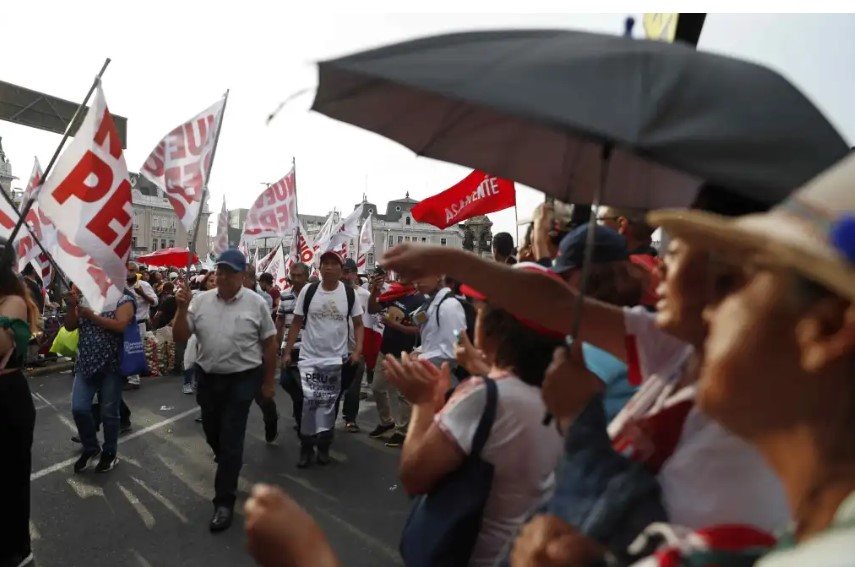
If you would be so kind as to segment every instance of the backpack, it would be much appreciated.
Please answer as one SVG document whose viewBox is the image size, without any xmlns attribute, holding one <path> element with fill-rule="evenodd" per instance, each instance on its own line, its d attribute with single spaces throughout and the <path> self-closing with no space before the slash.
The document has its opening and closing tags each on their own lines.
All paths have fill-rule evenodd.
<svg viewBox="0 0 855 567">
<path fill-rule="evenodd" d="M 308 323 L 309 306 L 318 288 L 321 284 L 318 282 L 310 285 L 307 289 L 303 304 L 303 327 Z M 355 291 L 350 285 L 344 284 L 346 295 L 348 309 L 345 320 L 349 319 L 355 303 L 356 298 Z"/>
<path fill-rule="evenodd" d="M 474 344 L 474 334 L 476 315 L 475 308 L 470 302 L 455 295 L 451 292 L 444 296 L 439 302 L 436 308 L 436 320 L 438 328 L 440 324 L 440 310 L 442 303 L 449 299 L 453 299 L 460 303 L 464 311 L 466 323 L 466 333 L 471 342 Z"/>
</svg>

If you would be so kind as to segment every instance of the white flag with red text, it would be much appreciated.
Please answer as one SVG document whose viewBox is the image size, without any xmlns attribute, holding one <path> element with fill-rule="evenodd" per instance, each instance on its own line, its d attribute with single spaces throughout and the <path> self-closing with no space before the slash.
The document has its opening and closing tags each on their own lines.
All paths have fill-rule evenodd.
<svg viewBox="0 0 855 567">
<path fill-rule="evenodd" d="M 357 264 L 358 268 L 363 268 L 366 263 L 366 255 L 374 248 L 374 236 L 372 216 L 369 214 L 364 223 L 361 229 L 359 239 Z"/>
<path fill-rule="evenodd" d="M 322 253 L 329 249 L 329 242 L 339 223 L 339 215 L 334 209 L 327 218 L 314 240 L 313 247 L 313 260 L 318 259 Z"/>
<path fill-rule="evenodd" d="M 275 248 L 269 252 L 266 256 L 259 261 L 257 268 L 257 272 L 264 272 L 266 268 L 270 263 L 275 255 L 277 250 Z"/>
<path fill-rule="evenodd" d="M 300 221 L 295 229 L 294 236 L 291 244 L 290 255 L 293 259 L 293 263 L 302 263 L 310 266 L 314 263 L 315 253 L 315 249 L 314 244 Z"/>
<path fill-rule="evenodd" d="M 96 88 L 93 102 L 74 139 L 58 160 L 51 174 L 45 181 L 38 195 L 38 204 L 56 227 L 58 244 L 54 256 L 58 264 L 78 287 L 95 312 L 102 311 L 111 297 L 110 288 L 115 288 L 119 294 L 124 289 L 131 244 L 132 220 L 131 187 L 119 137 L 99 83 Z"/>
<path fill-rule="evenodd" d="M 263 271 L 272 275 L 274 279 L 274 284 L 280 287 L 287 283 L 287 271 L 290 264 L 286 258 L 284 252 L 284 246 L 280 245 L 276 248 L 273 258 Z"/>
<path fill-rule="evenodd" d="M 250 240 L 262 237 L 285 237 L 297 224 L 296 193 L 295 172 L 293 168 L 288 174 L 277 182 L 266 188 L 257 198 L 248 212 L 243 231 L 243 238 Z"/>
<path fill-rule="evenodd" d="M 224 97 L 187 122 L 176 127 L 156 146 L 141 169 L 141 174 L 162 190 L 165 194 L 184 227 L 188 232 L 193 229 L 200 210 L 204 190 L 207 184 L 207 176 L 217 135 L 217 130 L 225 103 Z"/>
<path fill-rule="evenodd" d="M 36 201 L 32 205 L 25 218 L 29 230 L 23 230 L 19 232 L 16 243 L 16 250 L 18 258 L 18 270 L 23 271 L 27 264 L 33 263 L 39 271 L 49 271 L 50 263 L 32 235 L 36 236 L 46 251 L 52 254 L 57 245 L 57 237 L 56 228 L 53 223 Z M 30 198 L 37 198 L 41 188 L 42 170 L 36 157 L 32 172 L 26 189 L 24 193 L 24 203 Z M 36 261 L 44 255 L 43 259 Z"/>
<path fill-rule="evenodd" d="M 216 257 L 229 247 L 228 228 L 228 212 L 226 208 L 225 197 L 218 218 L 216 238 L 214 244 L 213 251 Z"/>
</svg>

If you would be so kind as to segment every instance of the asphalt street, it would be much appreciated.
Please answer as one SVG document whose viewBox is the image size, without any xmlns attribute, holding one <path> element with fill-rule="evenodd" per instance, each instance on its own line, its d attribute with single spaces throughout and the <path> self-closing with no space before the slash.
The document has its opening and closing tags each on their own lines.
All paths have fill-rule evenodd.
<svg viewBox="0 0 855 567">
<path fill-rule="evenodd" d="M 381 441 L 369 439 L 366 434 L 376 423 L 376 411 L 372 403 L 363 402 L 359 419 L 363 433 L 346 434 L 339 423 L 330 466 L 296 469 L 298 449 L 288 395 L 278 388 L 276 398 L 281 413 L 279 441 L 271 445 L 265 444 L 261 413 L 254 405 L 249 418 L 236 522 L 228 532 L 212 535 L 207 527 L 212 511 L 214 465 L 211 451 L 204 440 L 194 396 L 182 395 L 180 376 L 145 379 L 141 390 L 125 392 L 125 399 L 132 411 L 133 431 L 120 439 L 118 467 L 110 473 L 96 475 L 91 469 L 75 476 L 71 467 L 81 448 L 69 440 L 75 431 L 70 410 L 71 373 L 63 373 L 30 378 L 30 384 L 37 412 L 33 457 L 31 529 L 37 563 L 40 567 L 191 566 L 217 567 L 255 565 L 245 551 L 242 504 L 254 482 L 277 483 L 314 515 L 347 567 L 373 567 L 401 564 L 396 547 L 409 504 L 396 478 L 397 449 L 387 449 Z"/>
</svg>

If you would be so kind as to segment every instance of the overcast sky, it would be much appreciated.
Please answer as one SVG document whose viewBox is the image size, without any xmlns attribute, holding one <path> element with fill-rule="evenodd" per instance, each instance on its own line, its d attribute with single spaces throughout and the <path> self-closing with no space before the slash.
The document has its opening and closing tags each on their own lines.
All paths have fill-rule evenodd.
<svg viewBox="0 0 855 567">
<path fill-rule="evenodd" d="M 151 149 L 173 127 L 209 106 L 229 87 L 231 94 L 210 183 L 212 210 L 219 210 L 224 194 L 229 208 L 248 207 L 266 183 L 276 181 L 289 170 L 292 156 L 297 160 L 299 212 L 324 215 L 333 207 L 350 210 L 365 192 L 380 207 L 408 192 L 418 200 L 444 190 L 469 172 L 464 168 L 414 156 L 411 152 L 381 137 L 308 111 L 313 94 L 293 101 L 269 127 L 265 117 L 291 92 L 316 85 L 315 61 L 387 43 L 435 33 L 488 28 L 561 27 L 620 34 L 626 14 L 595 15 L 565 14 L 294 15 L 287 2 L 248 2 L 246 10 L 222 12 L 210 3 L 152 0 L 131 12 L 116 14 L 115 3 L 89 2 L 105 8 L 84 11 L 77 2 L 60 2 L 48 9 L 40 2 L 14 2 L 4 5 L 0 79 L 78 102 L 107 55 L 113 59 L 102 83 L 111 111 L 129 118 L 126 158 L 130 171 L 138 171 Z M 709 15 L 700 42 L 701 48 L 751 59 L 772 66 L 800 86 L 826 114 L 849 142 L 855 141 L 855 74 L 851 71 L 855 55 L 855 15 Z M 36 154 L 45 166 L 61 136 L 0 121 L 0 136 L 22 186 Z M 523 188 L 518 195 L 520 217 L 527 217 L 543 195 Z M 492 215 L 496 230 L 513 231 L 514 215 L 512 210 Z"/>
</svg>

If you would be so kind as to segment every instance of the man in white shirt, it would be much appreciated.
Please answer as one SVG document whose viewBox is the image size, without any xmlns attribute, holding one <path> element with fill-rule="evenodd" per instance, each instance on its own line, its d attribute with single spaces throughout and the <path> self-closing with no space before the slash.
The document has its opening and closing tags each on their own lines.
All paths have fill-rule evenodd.
<svg viewBox="0 0 855 567">
<path fill-rule="evenodd" d="M 423 310 L 415 319 L 420 326 L 421 348 L 420 358 L 430 361 L 438 367 L 444 362 L 448 362 L 453 368 L 456 366 L 455 355 L 456 332 L 465 332 L 467 326 L 466 315 L 463 307 L 459 300 L 454 296 L 450 288 L 442 287 L 443 276 L 427 276 L 414 281 L 415 287 L 428 298 L 428 302 Z"/>
<path fill-rule="evenodd" d="M 298 364 L 304 393 L 303 407 L 298 421 L 301 449 L 298 467 L 303 468 L 309 465 L 317 446 L 317 464 L 324 465 L 329 464 L 329 451 L 344 380 L 343 374 L 354 371 L 362 356 L 363 338 L 362 308 L 353 289 L 340 281 L 343 275 L 343 261 L 335 252 L 325 252 L 320 259 L 321 282 L 304 287 L 298 298 L 282 359 L 282 367 L 292 365 L 292 351 L 298 335 L 304 326 Z M 349 338 L 351 333 L 356 338 L 351 349 Z"/>
<path fill-rule="evenodd" d="M 136 320 L 139 326 L 141 337 L 145 337 L 147 326 L 150 316 L 150 307 L 159 305 L 157 295 L 152 287 L 147 281 L 143 280 L 138 277 L 139 267 L 137 263 L 129 261 L 127 275 L 127 286 L 133 292 L 136 304 Z M 131 389 L 139 389 L 141 380 L 139 375 L 127 376 L 127 383 Z"/>
</svg>

